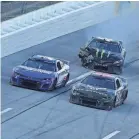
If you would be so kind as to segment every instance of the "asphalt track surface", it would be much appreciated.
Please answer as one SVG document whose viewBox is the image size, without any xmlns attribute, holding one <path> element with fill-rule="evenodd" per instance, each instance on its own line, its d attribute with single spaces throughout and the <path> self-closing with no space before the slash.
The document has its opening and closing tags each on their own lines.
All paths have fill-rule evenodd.
<svg viewBox="0 0 139 139">
<path fill-rule="evenodd" d="M 138 139 L 139 137 L 139 66 L 139 12 L 135 11 L 133 13 L 110 20 L 105 22 L 58 38 L 44 43 L 19 52 L 6 57 L 2 58 L 2 95 L 1 93 L 2 101 L 2 111 L 8 108 L 12 108 L 12 110 L 2 114 L 2 139 L 101 139 L 103 138 L 112 132 L 117 131 L 121 131 L 111 139 Z M 61 58 L 70 61 L 70 67 L 71 75 L 70 79 L 73 79 L 89 71 L 89 70 L 82 67 L 77 55 L 80 46 L 84 45 L 86 41 L 90 39 L 91 36 L 99 36 L 111 38 L 121 40 L 123 41 L 127 50 L 127 55 L 124 70 L 123 76 L 128 77 L 129 89 L 129 95 L 127 100 L 125 104 L 110 111 L 99 110 L 72 104 L 68 102 L 70 91 L 71 84 L 64 88 L 60 88 L 52 92 L 42 92 L 21 88 L 11 86 L 8 84 L 10 76 L 12 72 L 12 68 L 16 66 L 21 63 L 33 54 L 41 54 Z"/>
</svg>

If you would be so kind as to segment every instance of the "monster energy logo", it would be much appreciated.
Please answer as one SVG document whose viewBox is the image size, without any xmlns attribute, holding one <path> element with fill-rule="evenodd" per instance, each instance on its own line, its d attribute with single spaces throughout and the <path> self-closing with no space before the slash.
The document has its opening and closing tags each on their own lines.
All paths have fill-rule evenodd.
<svg viewBox="0 0 139 139">
<path fill-rule="evenodd" d="M 102 50 L 101 53 L 101 60 L 103 58 L 105 51 L 106 50 Z M 96 49 L 96 57 L 98 57 L 99 51 L 99 49 Z M 108 58 L 110 54 L 110 52 L 109 50 L 107 57 Z"/>
</svg>

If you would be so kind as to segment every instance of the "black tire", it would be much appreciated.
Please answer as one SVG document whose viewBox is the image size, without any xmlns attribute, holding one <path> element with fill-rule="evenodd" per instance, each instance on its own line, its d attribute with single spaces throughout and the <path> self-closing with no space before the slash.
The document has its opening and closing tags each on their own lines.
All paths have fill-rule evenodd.
<svg viewBox="0 0 139 139">
<path fill-rule="evenodd" d="M 126 91 L 123 102 L 126 100 L 128 95 L 128 91 Z"/>
<path fill-rule="evenodd" d="M 81 59 L 82 66 L 86 66 L 86 64 L 87 66 L 86 61 L 84 57 L 82 58 Z"/>
<path fill-rule="evenodd" d="M 116 100 L 117 98 L 116 95 L 113 101 L 112 105 L 115 109 L 116 105 Z"/>
<path fill-rule="evenodd" d="M 57 77 L 54 81 L 53 85 L 52 86 L 49 90 L 50 91 L 54 91 L 52 90 L 56 89 L 57 79 Z"/>
<path fill-rule="evenodd" d="M 106 110 L 110 111 L 111 109 L 112 111 L 113 106 L 114 105 L 109 105 Z"/>
<path fill-rule="evenodd" d="M 67 82 L 68 82 L 69 78 L 69 74 L 68 74 L 65 81 L 64 82 L 62 86 L 63 87 L 65 87 Z"/>
<path fill-rule="evenodd" d="M 75 104 L 79 104 L 79 98 L 76 97 L 71 94 L 70 97 L 69 102 Z"/>
</svg>

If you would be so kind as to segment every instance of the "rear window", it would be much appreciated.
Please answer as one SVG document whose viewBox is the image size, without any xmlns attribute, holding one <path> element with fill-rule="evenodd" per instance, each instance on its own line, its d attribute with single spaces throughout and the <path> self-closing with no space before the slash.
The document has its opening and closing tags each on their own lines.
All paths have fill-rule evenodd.
<svg viewBox="0 0 139 139">
<path fill-rule="evenodd" d="M 21 65 L 33 68 L 38 69 L 49 71 L 56 72 L 56 64 L 55 63 L 51 63 L 39 60 L 30 59 L 26 61 Z"/>
<path fill-rule="evenodd" d="M 82 81 L 83 84 L 90 85 L 96 87 L 105 88 L 115 90 L 115 85 L 114 80 L 108 78 L 96 76 L 90 75 Z"/>
<path fill-rule="evenodd" d="M 116 53 L 120 53 L 121 51 L 120 45 L 115 43 L 103 42 L 98 41 L 94 40 L 89 44 L 88 48 L 89 47 L 92 47 L 105 50 L 108 51 L 115 52 Z"/>
</svg>

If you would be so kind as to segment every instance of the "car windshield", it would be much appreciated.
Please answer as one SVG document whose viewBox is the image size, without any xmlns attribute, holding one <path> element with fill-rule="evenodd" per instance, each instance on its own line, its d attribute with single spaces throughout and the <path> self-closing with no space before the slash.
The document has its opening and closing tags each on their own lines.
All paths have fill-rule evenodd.
<svg viewBox="0 0 139 139">
<path fill-rule="evenodd" d="M 120 46 L 117 44 L 106 42 L 95 41 L 97 40 L 93 41 L 89 44 L 89 47 L 95 47 L 93 48 L 103 49 L 107 51 L 110 51 L 116 53 L 120 53 Z"/>
<path fill-rule="evenodd" d="M 103 77 L 93 76 L 91 75 L 89 76 L 82 81 L 83 84 L 90 85 L 96 87 L 105 88 L 115 90 L 115 84 L 113 80 L 111 79 L 110 79 Z"/>
<path fill-rule="evenodd" d="M 30 59 L 26 61 L 21 65 L 33 68 L 38 69 L 49 71 L 55 72 L 56 71 L 56 67 L 55 63 L 50 63 L 45 61 L 37 60 Z"/>
</svg>

